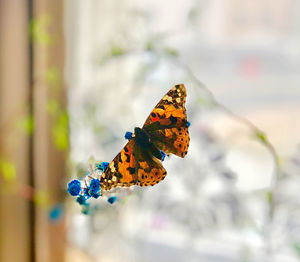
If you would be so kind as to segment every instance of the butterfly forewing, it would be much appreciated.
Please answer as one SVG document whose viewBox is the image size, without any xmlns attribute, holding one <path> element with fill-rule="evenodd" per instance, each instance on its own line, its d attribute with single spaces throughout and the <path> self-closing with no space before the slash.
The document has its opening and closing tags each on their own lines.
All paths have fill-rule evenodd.
<svg viewBox="0 0 300 262">
<path fill-rule="evenodd" d="M 158 148 L 166 153 L 171 153 L 181 157 L 184 157 L 187 153 L 189 145 L 189 136 L 187 124 L 187 118 L 185 106 L 186 96 L 186 89 L 184 85 L 180 84 L 171 89 L 160 101 L 153 110 L 147 119 L 143 127 L 149 135 L 152 141 Z"/>
<path fill-rule="evenodd" d="M 181 125 L 186 123 L 187 121 L 185 105 L 186 97 L 186 89 L 184 85 L 180 84 L 171 89 L 158 103 L 150 114 L 145 122 L 143 127 L 145 130 L 162 129 L 169 127 L 181 126 Z"/>
<path fill-rule="evenodd" d="M 135 153 L 136 149 L 136 145 L 134 140 L 130 140 L 124 147 L 121 151 L 110 163 L 102 175 L 100 180 L 101 188 L 104 190 L 109 190 L 112 188 L 119 186 L 124 187 L 128 187 L 136 184 L 137 182 Z"/>
</svg>

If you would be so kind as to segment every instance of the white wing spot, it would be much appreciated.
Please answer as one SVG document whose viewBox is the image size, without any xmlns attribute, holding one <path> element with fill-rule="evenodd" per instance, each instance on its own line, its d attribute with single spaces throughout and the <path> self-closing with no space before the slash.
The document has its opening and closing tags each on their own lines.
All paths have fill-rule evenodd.
<svg viewBox="0 0 300 262">
<path fill-rule="evenodd" d="M 115 172 L 116 170 L 114 166 L 114 162 L 111 162 L 111 164 L 109 166 L 112 172 Z"/>
<path fill-rule="evenodd" d="M 179 103 L 180 103 L 181 99 L 180 98 L 176 98 L 176 102 Z"/>
<path fill-rule="evenodd" d="M 170 102 L 172 101 L 172 97 L 167 95 L 162 99 L 165 100 L 166 100 Z"/>
</svg>

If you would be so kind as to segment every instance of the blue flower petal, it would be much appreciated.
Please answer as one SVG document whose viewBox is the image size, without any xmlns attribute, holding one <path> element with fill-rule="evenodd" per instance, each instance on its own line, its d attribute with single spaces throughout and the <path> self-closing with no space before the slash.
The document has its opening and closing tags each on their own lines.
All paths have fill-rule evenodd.
<svg viewBox="0 0 300 262">
<path fill-rule="evenodd" d="M 68 184 L 68 190 L 69 194 L 71 194 L 73 196 L 78 196 L 81 190 L 81 182 L 78 180 L 73 180 L 69 183 Z"/>
<path fill-rule="evenodd" d="M 132 134 L 133 136 L 132 132 L 127 131 L 125 134 L 125 139 L 129 140 L 132 139 Z"/>
<path fill-rule="evenodd" d="M 96 169 L 102 171 L 103 173 L 109 164 L 109 162 L 101 162 L 100 164 L 98 163 L 95 164 Z"/>
<path fill-rule="evenodd" d="M 116 202 L 117 198 L 116 196 L 112 196 L 107 199 L 108 203 L 112 204 Z"/>
<path fill-rule="evenodd" d="M 91 197 L 95 198 L 95 199 L 99 198 L 101 194 L 99 193 L 97 193 L 91 192 Z"/>
<path fill-rule="evenodd" d="M 90 186 L 89 187 L 91 192 L 96 193 L 100 190 L 100 180 L 98 179 L 92 179 L 90 183 Z"/>
<path fill-rule="evenodd" d="M 91 214 L 94 210 L 94 208 L 92 207 L 88 204 L 83 206 L 82 207 L 81 213 L 87 215 Z"/>
<path fill-rule="evenodd" d="M 109 164 L 109 162 L 103 162 L 101 163 L 102 171 L 105 171 Z"/>
<path fill-rule="evenodd" d="M 89 190 L 89 195 L 95 198 L 98 198 L 100 195 L 101 188 L 100 187 L 100 180 L 98 179 L 92 179 L 90 183 Z"/>
<path fill-rule="evenodd" d="M 62 217 L 63 213 L 63 206 L 60 204 L 56 205 L 55 205 L 50 208 L 49 213 L 49 217 L 50 221 L 54 222 L 58 222 Z"/>
<path fill-rule="evenodd" d="M 78 197 L 76 200 L 80 205 L 88 205 L 87 201 L 86 203 L 87 198 L 85 196 L 81 195 L 79 196 Z"/>
</svg>

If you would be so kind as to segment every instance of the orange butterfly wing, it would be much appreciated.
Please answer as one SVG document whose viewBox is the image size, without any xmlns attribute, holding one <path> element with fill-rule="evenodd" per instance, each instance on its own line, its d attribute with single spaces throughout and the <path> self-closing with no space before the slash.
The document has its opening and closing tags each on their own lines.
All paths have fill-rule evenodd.
<svg viewBox="0 0 300 262">
<path fill-rule="evenodd" d="M 163 166 L 162 165 L 160 160 L 151 155 L 149 151 L 142 151 L 140 154 L 141 158 L 137 157 L 137 167 L 138 167 L 137 171 L 138 181 L 137 185 L 142 186 L 152 186 L 158 183 L 165 178 L 165 177 L 167 173 Z"/>
<path fill-rule="evenodd" d="M 125 187 L 129 187 L 132 185 L 136 185 L 137 181 L 136 163 L 134 151 L 135 151 L 135 140 L 130 140 L 124 147 L 121 151 L 110 163 L 106 169 L 103 173 L 100 180 L 101 189 L 104 190 L 110 190 L 110 189 L 118 186 Z"/>
<path fill-rule="evenodd" d="M 141 148 L 136 144 L 134 138 L 127 143 L 121 151 L 110 163 L 102 175 L 100 181 L 101 189 L 106 191 L 118 186 L 123 187 L 129 187 L 133 185 L 146 186 L 154 185 L 164 179 L 166 175 L 166 171 L 159 160 L 154 157 L 147 151 Z"/>
<path fill-rule="evenodd" d="M 143 127 L 149 135 L 153 143 L 161 150 L 166 153 L 171 153 L 184 158 L 187 153 L 190 139 L 188 129 L 187 118 L 185 106 L 186 98 L 186 89 L 184 85 L 180 84 L 171 89 L 160 101 L 155 107 L 147 119 Z"/>
</svg>

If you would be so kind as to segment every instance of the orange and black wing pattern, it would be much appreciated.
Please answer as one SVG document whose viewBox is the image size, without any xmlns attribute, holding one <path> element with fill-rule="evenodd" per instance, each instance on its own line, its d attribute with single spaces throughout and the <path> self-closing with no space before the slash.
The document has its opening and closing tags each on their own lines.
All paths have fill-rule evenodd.
<svg viewBox="0 0 300 262">
<path fill-rule="evenodd" d="M 168 92 L 155 107 L 147 119 L 142 129 L 148 134 L 151 142 L 157 149 L 169 154 L 171 153 L 184 158 L 187 153 L 189 145 L 189 138 L 187 117 L 185 108 L 186 94 L 186 90 L 185 85 L 177 85 Z M 102 175 L 100 181 L 101 189 L 106 191 L 116 187 L 129 187 L 133 185 L 144 186 L 152 186 L 164 179 L 167 173 L 162 165 L 161 160 L 155 157 L 149 148 L 143 148 L 134 137 L 124 146 L 121 151 L 110 163 Z"/>
<path fill-rule="evenodd" d="M 110 163 L 102 175 L 100 181 L 101 189 L 106 191 L 111 189 L 115 187 L 129 187 L 133 185 L 146 186 L 152 186 L 164 179 L 166 175 L 166 171 L 162 165 L 160 160 L 157 159 L 153 156 L 148 151 L 144 150 L 137 145 L 134 140 L 130 140 L 121 151 Z"/>
<path fill-rule="evenodd" d="M 103 173 L 100 180 L 101 190 L 109 190 L 113 188 L 118 186 L 123 187 L 129 187 L 137 184 L 137 179 L 136 164 L 135 153 L 134 153 L 136 146 L 134 140 L 130 140 L 124 147 L 121 151 L 110 163 L 106 169 Z"/>
<path fill-rule="evenodd" d="M 165 95 L 155 107 L 147 119 L 143 127 L 143 128 L 149 135 L 154 145 L 164 152 L 169 154 L 171 153 L 184 158 L 187 153 L 189 145 L 190 137 L 189 139 L 188 125 L 186 111 L 185 107 L 186 97 L 186 90 L 185 85 L 181 84 L 175 86 Z"/>
<path fill-rule="evenodd" d="M 153 156 L 149 151 L 145 151 L 141 149 L 142 151 L 137 154 L 138 155 L 136 164 L 137 168 L 137 174 L 138 180 L 137 185 L 142 186 L 152 186 L 158 183 L 165 178 L 167 173 L 163 166 L 162 167 L 161 161 Z"/>
</svg>

